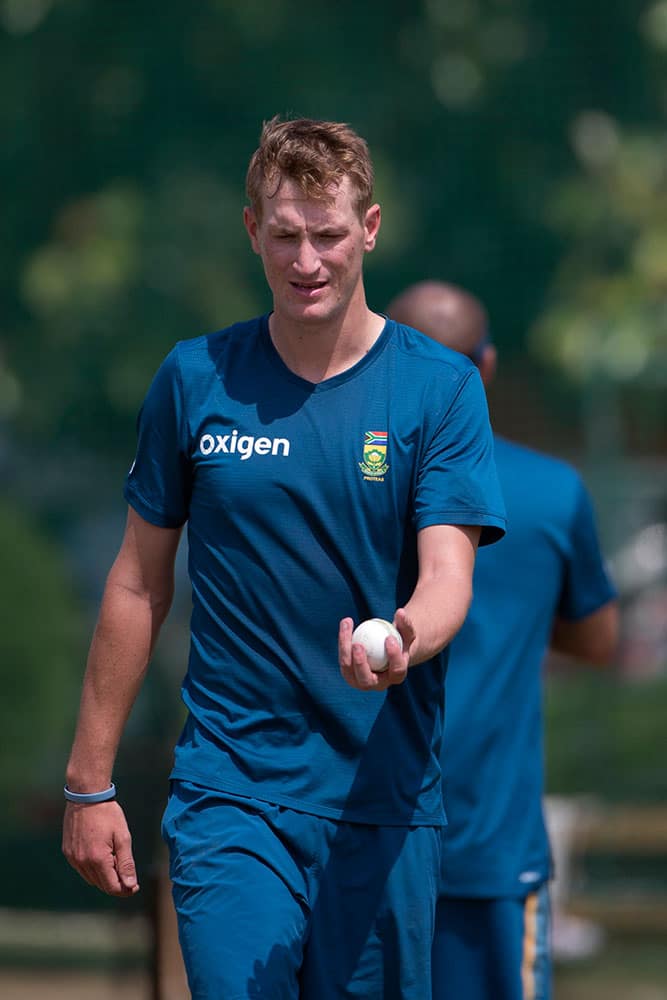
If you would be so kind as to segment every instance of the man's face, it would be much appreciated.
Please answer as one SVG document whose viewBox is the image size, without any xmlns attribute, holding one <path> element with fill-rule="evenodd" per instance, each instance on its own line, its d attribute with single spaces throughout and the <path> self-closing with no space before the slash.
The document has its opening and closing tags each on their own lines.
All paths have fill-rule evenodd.
<svg viewBox="0 0 667 1000">
<path fill-rule="evenodd" d="M 275 315 L 293 322 L 318 324 L 330 322 L 343 315 L 356 292 L 362 292 L 362 265 L 364 253 L 373 249 L 380 223 L 379 205 L 372 206 L 361 221 L 354 206 L 354 190 L 347 176 L 339 185 L 331 189 L 331 200 L 308 199 L 294 181 L 284 179 L 275 196 L 268 198 L 263 194 L 262 219 L 259 223 L 251 208 L 244 209 L 244 221 L 254 250 L 262 259 L 267 280 L 272 292 Z"/>
</svg>

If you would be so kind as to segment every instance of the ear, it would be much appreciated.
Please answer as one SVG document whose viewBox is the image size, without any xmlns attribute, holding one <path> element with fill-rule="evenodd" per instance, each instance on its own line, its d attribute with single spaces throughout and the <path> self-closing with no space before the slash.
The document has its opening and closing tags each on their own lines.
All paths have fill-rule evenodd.
<svg viewBox="0 0 667 1000">
<path fill-rule="evenodd" d="M 250 206 L 245 206 L 243 213 L 243 219 L 245 227 L 248 233 L 252 248 L 256 254 L 260 254 L 260 247 L 258 237 L 258 230 L 259 226 L 254 211 Z"/>
<path fill-rule="evenodd" d="M 369 252 L 374 249 L 381 221 L 381 210 L 379 204 L 373 204 L 367 211 L 364 220 L 364 229 L 365 233 L 364 246 L 365 251 Z"/>
<path fill-rule="evenodd" d="M 484 385 L 488 386 L 492 381 L 495 376 L 497 367 L 497 352 L 494 345 L 488 344 L 484 349 L 479 365 L 480 374 Z"/>
</svg>

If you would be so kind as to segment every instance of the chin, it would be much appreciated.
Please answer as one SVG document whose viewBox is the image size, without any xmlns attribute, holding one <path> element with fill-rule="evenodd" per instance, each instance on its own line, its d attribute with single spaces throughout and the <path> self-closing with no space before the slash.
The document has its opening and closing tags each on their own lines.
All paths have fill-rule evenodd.
<svg viewBox="0 0 667 1000">
<path fill-rule="evenodd" d="M 287 310 L 287 314 L 295 321 L 314 324 L 328 322 L 335 318 L 337 314 L 337 310 L 329 306 L 325 306 L 319 303 L 313 303 L 311 304 L 304 304 Z"/>
</svg>

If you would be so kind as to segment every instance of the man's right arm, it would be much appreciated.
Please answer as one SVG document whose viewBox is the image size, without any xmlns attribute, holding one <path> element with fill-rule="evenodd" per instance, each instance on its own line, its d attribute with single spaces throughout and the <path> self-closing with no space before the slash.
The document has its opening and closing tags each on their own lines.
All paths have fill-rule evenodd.
<svg viewBox="0 0 667 1000">
<path fill-rule="evenodd" d="M 130 508 L 122 545 L 108 577 L 88 657 L 75 736 L 66 774 L 67 786 L 74 792 L 97 792 L 109 787 L 116 754 L 124 726 L 141 685 L 162 624 L 169 610 L 173 596 L 174 566 L 181 530 L 156 527 L 146 521 Z M 66 804 L 62 851 L 72 865 L 88 882 L 113 895 L 130 895 L 137 889 L 128 829 L 122 809 L 116 802 L 104 802 L 93 805 Z"/>
</svg>

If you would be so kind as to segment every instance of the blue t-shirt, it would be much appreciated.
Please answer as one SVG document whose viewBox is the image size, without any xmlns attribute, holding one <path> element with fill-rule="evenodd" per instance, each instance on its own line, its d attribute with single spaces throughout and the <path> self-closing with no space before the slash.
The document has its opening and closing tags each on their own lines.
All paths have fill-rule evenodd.
<svg viewBox="0 0 667 1000">
<path fill-rule="evenodd" d="M 542 668 L 555 616 L 574 621 L 593 613 L 616 596 L 600 552 L 592 504 L 578 473 L 567 464 L 495 436 L 495 456 L 508 516 L 508 533 L 500 543 L 478 553 L 474 575 L 474 599 L 463 627 L 451 644 L 446 689 L 446 719 L 442 750 L 443 784 L 449 824 L 444 834 L 441 893 L 451 896 L 492 897 L 524 894 L 549 877 L 550 856 L 542 809 L 543 779 Z"/>
<path fill-rule="evenodd" d="M 234 794 L 251 796 L 327 817 L 379 824 L 441 824 L 443 813 L 438 753 L 442 726 L 442 688 L 446 659 L 444 653 L 412 669 L 405 683 L 380 694 L 353 690 L 341 676 L 336 645 L 340 618 L 390 617 L 411 596 L 417 577 L 417 531 L 441 523 L 483 525 L 484 543 L 504 534 L 504 508 L 493 463 L 493 444 L 483 389 L 474 365 L 413 330 L 389 321 L 371 350 L 351 369 L 315 385 L 289 371 L 273 346 L 265 317 L 175 345 L 156 375 L 140 414 L 137 458 L 126 482 L 125 498 L 148 522 L 169 528 L 188 522 L 189 564 L 193 602 L 189 664 L 181 692 L 190 714 L 176 748 L 173 775 Z"/>
</svg>

